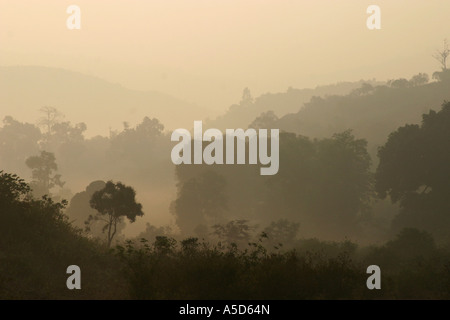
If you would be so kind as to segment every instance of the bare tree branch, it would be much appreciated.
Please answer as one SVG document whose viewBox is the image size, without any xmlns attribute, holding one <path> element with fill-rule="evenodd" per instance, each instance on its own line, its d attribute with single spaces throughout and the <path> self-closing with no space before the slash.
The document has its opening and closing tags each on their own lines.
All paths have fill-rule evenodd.
<svg viewBox="0 0 450 320">
<path fill-rule="evenodd" d="M 447 39 L 444 39 L 443 49 L 441 50 L 437 50 L 433 56 L 441 65 L 442 70 L 446 70 L 447 68 L 446 63 L 447 65 L 447 59 L 450 54 L 450 50 L 448 44 Z"/>
</svg>

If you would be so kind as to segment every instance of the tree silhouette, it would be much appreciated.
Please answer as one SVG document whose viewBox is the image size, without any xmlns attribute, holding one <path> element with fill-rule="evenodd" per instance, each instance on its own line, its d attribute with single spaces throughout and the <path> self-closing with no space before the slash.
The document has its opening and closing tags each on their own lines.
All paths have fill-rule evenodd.
<svg viewBox="0 0 450 320">
<path fill-rule="evenodd" d="M 242 98 L 241 97 L 240 105 L 245 107 L 249 106 L 254 103 L 252 102 L 254 101 L 250 90 L 246 87 L 243 91 Z"/>
<path fill-rule="evenodd" d="M 242 220 L 232 220 L 225 224 L 217 224 L 213 226 L 214 231 L 213 234 L 217 235 L 221 240 L 229 244 L 242 244 L 249 241 L 250 237 L 250 233 L 254 228 L 248 225 L 248 220 L 240 219 Z"/>
<path fill-rule="evenodd" d="M 444 39 L 443 47 L 441 50 L 437 50 L 433 56 L 439 63 L 440 64 L 443 71 L 445 71 L 447 68 L 447 59 L 450 54 L 450 50 L 448 44 L 447 39 Z"/>
<path fill-rule="evenodd" d="M 40 156 L 33 156 L 29 157 L 26 161 L 26 165 L 32 170 L 32 176 L 33 180 L 30 184 L 33 190 L 35 196 L 51 195 L 50 192 L 51 189 L 56 186 L 63 187 L 64 183 L 61 180 L 61 175 L 59 174 L 52 175 L 57 169 L 56 159 L 53 153 L 42 151 L 41 152 Z"/>
<path fill-rule="evenodd" d="M 325 139 L 312 141 L 308 138 L 290 133 L 281 133 L 280 138 L 280 170 L 278 174 L 270 177 L 266 196 L 262 200 L 261 210 L 271 217 L 273 211 L 294 222 L 301 222 L 306 232 L 311 229 L 323 232 L 320 236 L 348 235 L 357 233 L 359 224 L 369 217 L 370 209 L 370 198 L 373 191 L 373 179 L 370 169 L 371 160 L 367 150 L 367 141 L 363 139 L 356 139 L 350 131 L 344 131 Z"/>
<path fill-rule="evenodd" d="M 227 209 L 227 197 L 225 193 L 226 181 L 223 176 L 213 171 L 209 170 L 199 174 L 197 177 L 192 177 L 185 182 L 178 185 L 178 194 L 177 198 L 172 205 L 172 209 L 176 216 L 177 225 L 181 228 L 184 233 L 188 234 L 194 231 L 200 225 L 217 224 L 222 217 L 223 212 Z M 177 173 L 180 173 L 180 168 L 177 168 Z"/>
<path fill-rule="evenodd" d="M 32 124 L 19 122 L 10 116 L 6 116 L 3 120 L 3 126 L 0 130 L 0 162 L 3 168 L 7 169 L 15 168 L 23 166 L 23 169 L 26 169 L 24 161 L 29 155 L 39 152 L 39 148 L 38 143 L 41 138 L 41 133 L 38 127 Z"/>
<path fill-rule="evenodd" d="M 406 125 L 391 133 L 385 145 L 380 148 L 378 154 L 380 161 L 376 173 L 376 189 L 380 197 L 384 198 L 389 195 L 392 201 L 400 203 L 401 211 L 394 221 L 394 226 L 399 228 L 406 227 L 419 227 L 434 233 L 436 236 L 448 238 L 447 231 L 450 224 L 450 203 L 449 199 L 450 191 L 450 169 L 449 165 L 450 161 L 450 102 L 445 102 L 439 112 L 431 110 L 428 114 L 423 114 L 422 125 Z"/>
<path fill-rule="evenodd" d="M 2 210 L 4 205 L 11 202 L 19 200 L 24 197 L 30 192 L 30 188 L 28 184 L 22 179 L 16 175 L 7 173 L 0 171 L 0 206 Z"/>
<path fill-rule="evenodd" d="M 373 86 L 369 83 L 363 83 L 360 88 L 354 89 L 350 94 L 358 96 L 366 95 L 373 92 L 375 90 L 374 86 Z"/>
<path fill-rule="evenodd" d="M 126 217 L 130 222 L 134 222 L 137 216 L 143 216 L 142 205 L 135 200 L 135 190 L 131 187 L 123 184 L 119 182 L 115 183 L 108 181 L 103 189 L 94 192 L 90 201 L 91 207 L 97 210 L 98 214 L 95 216 L 90 216 L 90 220 L 102 220 L 106 223 L 102 230 L 107 232 L 107 243 L 108 249 L 111 245 L 111 243 L 117 231 L 117 225 Z"/>
<path fill-rule="evenodd" d="M 248 126 L 249 128 L 258 129 L 267 129 L 276 128 L 276 123 L 279 119 L 275 114 L 274 112 L 270 110 L 271 111 L 264 112 L 260 115 Z"/>
<path fill-rule="evenodd" d="M 390 80 L 388 81 L 388 85 L 389 85 L 393 88 L 407 88 L 410 84 L 410 83 L 407 79 L 403 78 L 399 78 L 399 79 Z"/>
<path fill-rule="evenodd" d="M 50 106 L 45 106 L 39 109 L 39 111 L 44 114 L 43 115 L 39 121 L 38 124 L 42 127 L 43 127 L 45 132 L 44 135 L 44 143 L 47 144 L 50 142 L 51 137 L 53 130 L 54 125 L 58 123 L 61 118 L 62 120 L 63 116 L 64 115 L 55 108 Z M 47 145 L 44 147 L 48 147 Z"/>
<path fill-rule="evenodd" d="M 94 193 L 104 188 L 106 184 L 104 181 L 98 180 L 90 183 L 85 190 L 75 194 L 71 199 L 70 204 L 67 208 L 65 213 L 69 218 L 72 224 L 77 227 L 82 228 L 87 232 L 94 237 L 104 237 L 103 227 L 104 225 L 101 220 L 94 221 L 89 219 L 90 216 L 94 216 L 96 214 L 96 210 L 90 207 L 90 201 Z M 125 222 L 124 222 L 117 225 L 117 233 L 120 233 L 125 227 Z"/>
<path fill-rule="evenodd" d="M 424 73 L 420 73 L 415 75 L 409 80 L 410 85 L 413 87 L 424 85 L 428 83 L 429 82 L 429 78 L 428 74 Z"/>
<path fill-rule="evenodd" d="M 444 82 L 448 83 L 450 80 L 450 70 L 446 69 L 447 70 L 438 71 L 434 72 L 432 76 L 432 78 L 438 81 Z"/>
</svg>

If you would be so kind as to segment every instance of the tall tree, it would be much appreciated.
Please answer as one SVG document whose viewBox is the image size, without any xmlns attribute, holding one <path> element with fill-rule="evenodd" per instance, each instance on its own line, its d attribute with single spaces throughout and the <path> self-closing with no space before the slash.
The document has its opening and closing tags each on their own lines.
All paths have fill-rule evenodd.
<svg viewBox="0 0 450 320">
<path fill-rule="evenodd" d="M 107 232 L 107 246 L 110 247 L 113 239 L 116 234 L 118 224 L 120 224 L 125 217 L 131 222 L 135 221 L 136 217 L 143 216 L 142 205 L 136 201 L 135 196 L 136 194 L 134 189 L 119 182 L 115 183 L 111 181 L 108 181 L 103 189 L 95 192 L 92 196 L 90 203 L 91 207 L 97 210 L 98 214 L 89 218 L 92 220 L 101 220 L 105 222 L 103 230 Z"/>
<path fill-rule="evenodd" d="M 51 195 L 50 192 L 51 189 L 56 186 L 63 187 L 64 183 L 61 179 L 61 175 L 57 174 L 53 175 L 53 172 L 58 170 L 57 169 L 56 159 L 53 153 L 42 151 L 39 156 L 33 156 L 29 157 L 26 161 L 26 165 L 32 170 L 32 177 L 33 181 L 30 184 L 33 190 L 34 195 L 39 197 L 45 195 Z"/>
<path fill-rule="evenodd" d="M 439 112 L 431 110 L 428 114 L 423 114 L 422 125 L 406 125 L 391 133 L 385 145 L 380 148 L 378 154 L 380 161 L 376 173 L 376 189 L 381 198 L 390 196 L 391 200 L 400 204 L 401 211 L 394 221 L 394 227 L 398 228 L 407 227 L 421 228 L 433 233 L 441 240 L 445 239 L 450 241 L 447 230 L 450 225 L 450 183 L 450 102 L 445 102 Z"/>
<path fill-rule="evenodd" d="M 433 56 L 439 63 L 440 64 L 443 71 L 445 71 L 447 68 L 447 59 L 450 54 L 450 50 L 448 44 L 447 39 L 444 39 L 443 47 L 441 50 L 437 50 Z"/>
<path fill-rule="evenodd" d="M 40 119 L 38 123 L 43 129 L 44 131 L 44 143 L 48 144 L 50 141 L 53 130 L 54 125 L 58 123 L 61 118 L 62 120 L 63 116 L 64 115 L 55 108 L 50 106 L 45 106 L 39 109 L 39 110 L 43 115 Z"/>
<path fill-rule="evenodd" d="M 85 190 L 75 194 L 71 199 L 70 204 L 67 208 L 65 213 L 69 218 L 72 224 L 73 225 L 79 228 L 85 228 L 85 231 L 94 237 L 103 237 L 104 233 L 102 230 L 104 225 L 101 220 L 95 221 L 90 221 L 88 217 L 93 216 L 97 213 L 96 210 L 90 207 L 90 201 L 94 193 L 104 188 L 106 184 L 104 181 L 99 180 L 92 182 L 87 186 Z M 125 221 L 117 226 L 117 233 L 121 233 L 121 230 L 125 228 Z"/>
<path fill-rule="evenodd" d="M 246 87 L 243 91 L 242 97 L 240 103 L 241 106 L 247 107 L 253 104 L 253 98 L 250 89 Z"/>
</svg>

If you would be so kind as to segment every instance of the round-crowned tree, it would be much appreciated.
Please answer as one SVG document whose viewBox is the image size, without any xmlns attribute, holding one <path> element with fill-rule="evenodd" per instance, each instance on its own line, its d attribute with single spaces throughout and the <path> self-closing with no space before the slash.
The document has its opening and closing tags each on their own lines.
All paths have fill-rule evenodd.
<svg viewBox="0 0 450 320">
<path fill-rule="evenodd" d="M 380 148 L 378 154 L 380 161 L 376 173 L 376 189 L 381 198 L 390 196 L 391 200 L 400 204 L 400 214 L 394 218 L 393 226 L 396 231 L 406 228 L 419 228 L 430 232 L 439 240 L 450 241 L 448 230 L 450 226 L 450 183 L 450 125 L 450 102 L 445 102 L 439 112 L 431 110 L 428 114 L 424 114 L 421 125 L 406 125 L 391 133 L 385 145 Z"/>
<path fill-rule="evenodd" d="M 98 211 L 98 214 L 89 218 L 92 220 L 100 220 L 105 222 L 103 229 L 103 231 L 107 231 L 107 244 L 109 248 L 117 231 L 117 225 L 126 217 L 130 222 L 134 222 L 137 216 L 143 216 L 142 205 L 136 201 L 135 197 L 136 193 L 134 189 L 119 182 L 108 181 L 104 188 L 94 193 L 90 201 L 90 206 Z"/>
</svg>

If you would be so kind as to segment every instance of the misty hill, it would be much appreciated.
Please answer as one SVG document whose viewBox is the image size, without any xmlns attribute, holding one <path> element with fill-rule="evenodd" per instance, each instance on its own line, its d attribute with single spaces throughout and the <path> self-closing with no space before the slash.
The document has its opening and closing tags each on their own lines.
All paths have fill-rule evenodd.
<svg viewBox="0 0 450 320">
<path fill-rule="evenodd" d="M 406 123 L 420 123 L 423 113 L 427 113 L 431 109 L 439 109 L 444 100 L 450 100 L 450 82 L 447 78 L 443 80 L 421 85 L 402 84 L 395 83 L 391 85 L 375 86 L 365 85 L 361 88 L 343 96 L 314 97 L 298 112 L 286 115 L 265 125 L 274 128 L 296 133 L 313 138 L 325 138 L 335 133 L 351 129 L 356 137 L 368 139 L 369 145 L 369 151 L 375 161 L 376 148 L 385 143 L 389 134 Z"/>
<path fill-rule="evenodd" d="M 314 96 L 324 97 L 330 95 L 342 95 L 347 94 L 360 87 L 364 82 L 376 86 L 384 83 L 373 80 L 367 81 L 361 80 L 356 82 L 341 82 L 329 85 L 319 86 L 313 89 L 312 88 L 296 89 L 289 87 L 286 92 L 274 93 L 267 93 L 253 99 L 249 90 L 245 88 L 242 99 L 238 104 L 234 104 L 222 115 L 213 120 L 208 120 L 208 126 L 223 130 L 227 128 L 245 128 L 258 116 L 263 112 L 272 111 L 279 117 L 283 116 L 287 114 L 296 112 L 307 102 Z"/>
<path fill-rule="evenodd" d="M 51 106 L 56 108 L 73 122 L 85 122 L 88 127 L 88 135 L 102 134 L 107 135 L 110 128 L 115 129 L 122 128 L 122 122 L 138 123 L 146 116 L 158 118 L 169 129 L 174 129 L 180 127 L 188 127 L 192 125 L 193 120 L 202 119 L 205 115 L 205 110 L 192 104 L 177 99 L 169 95 L 154 91 L 137 91 L 128 89 L 118 84 L 108 82 L 102 79 L 63 69 L 33 66 L 17 66 L 13 67 L 0 67 L 0 119 L 10 115 L 23 121 L 34 122 L 42 115 L 37 111 L 43 106 Z"/>
</svg>

